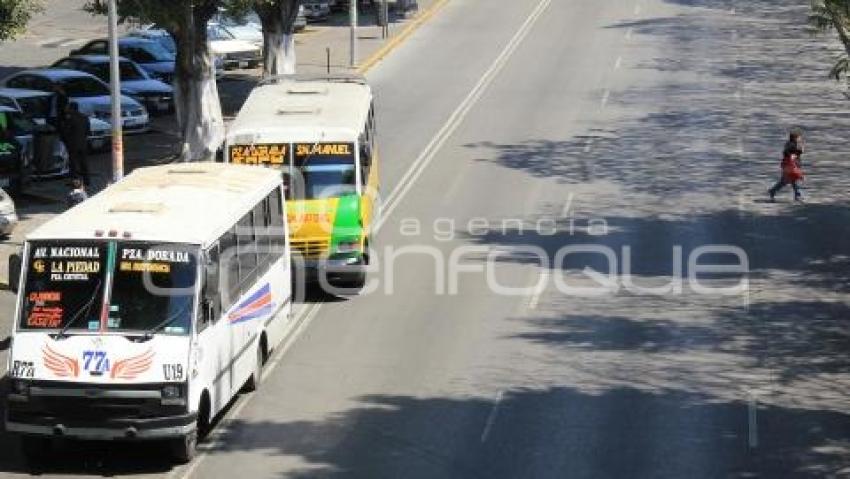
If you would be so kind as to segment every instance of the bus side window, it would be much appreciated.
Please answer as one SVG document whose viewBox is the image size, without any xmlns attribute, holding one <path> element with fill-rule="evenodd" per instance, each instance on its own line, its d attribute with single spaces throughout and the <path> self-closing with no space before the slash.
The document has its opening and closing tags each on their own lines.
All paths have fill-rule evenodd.
<svg viewBox="0 0 850 479">
<path fill-rule="evenodd" d="M 256 251 L 256 239 L 254 234 L 253 217 L 252 211 L 248 211 L 240 220 L 237 227 L 237 231 L 239 274 L 240 293 L 244 293 L 251 285 L 256 277 L 257 260 Z"/>
<path fill-rule="evenodd" d="M 267 213 L 267 202 L 265 198 L 264 200 L 256 205 L 253 211 L 253 222 L 256 241 L 256 245 L 258 268 L 258 275 L 264 274 L 268 269 L 270 263 L 269 259 L 270 247 L 269 222 L 269 216 Z"/>
<path fill-rule="evenodd" d="M 220 240 L 220 282 L 226 294 L 224 298 L 222 308 L 225 310 L 229 309 L 239 297 L 239 261 L 236 248 L 237 242 L 236 237 L 235 228 L 231 228 L 228 232 L 224 233 Z"/>
<path fill-rule="evenodd" d="M 368 127 L 369 133 L 369 139 L 373 152 L 375 147 L 376 141 L 376 121 L 374 107 L 375 106 L 371 106 L 369 113 L 369 123 Z"/>
<path fill-rule="evenodd" d="M 269 197 L 269 202 L 271 218 L 271 225 L 273 236 L 272 244 L 276 247 L 276 254 L 282 256 L 285 252 L 285 230 L 283 204 L 280 189 L 275 189 Z"/>
</svg>

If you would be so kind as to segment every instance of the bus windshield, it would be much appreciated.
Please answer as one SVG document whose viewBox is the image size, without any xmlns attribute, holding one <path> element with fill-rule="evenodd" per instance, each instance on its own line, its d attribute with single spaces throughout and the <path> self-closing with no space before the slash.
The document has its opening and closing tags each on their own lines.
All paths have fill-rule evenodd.
<svg viewBox="0 0 850 479">
<path fill-rule="evenodd" d="M 155 328 L 166 333 L 185 334 L 190 330 L 197 269 L 196 253 L 190 247 L 178 245 L 154 245 L 143 243 L 118 243 L 117 252 L 118 265 L 114 273 L 107 330 L 148 330 Z"/>
<path fill-rule="evenodd" d="M 46 241 L 31 243 L 27 263 L 27 273 L 22 294 L 22 311 L 19 327 L 24 330 L 73 330 L 188 334 L 191 327 L 197 275 L 197 248 L 188 245 L 106 241 Z"/>
<path fill-rule="evenodd" d="M 300 171 L 303 179 L 303 195 L 299 196 L 297 186 L 295 190 L 295 199 L 317 199 L 337 197 L 356 193 L 355 168 L 353 164 L 323 164 L 321 165 L 310 165 L 302 167 Z"/>
<path fill-rule="evenodd" d="M 98 330 L 100 323 L 100 312 L 104 288 L 107 252 L 106 244 L 102 242 L 86 242 L 56 241 L 35 243 L 31 244 L 24 290 L 20 321 L 20 329 L 54 329 L 67 328 Z"/>
<path fill-rule="evenodd" d="M 293 199 L 317 199 L 337 197 L 356 193 L 356 168 L 353 143 L 303 143 L 294 145 L 294 164 L 297 180 L 293 182 L 293 188 L 292 195 Z"/>
</svg>

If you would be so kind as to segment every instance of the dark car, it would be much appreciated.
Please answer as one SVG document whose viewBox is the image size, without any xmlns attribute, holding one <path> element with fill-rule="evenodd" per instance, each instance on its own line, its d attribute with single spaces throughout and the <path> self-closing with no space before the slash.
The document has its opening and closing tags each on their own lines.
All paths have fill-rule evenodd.
<svg viewBox="0 0 850 479">
<path fill-rule="evenodd" d="M 122 57 L 119 62 L 121 89 L 122 93 L 133 98 L 146 106 L 150 112 L 164 112 L 173 111 L 174 105 L 173 87 L 153 78 L 137 64 Z M 110 83 L 110 57 L 105 55 L 83 55 L 64 58 L 54 63 L 53 68 L 62 68 L 81 71 L 92 74 L 106 83 Z"/>
<path fill-rule="evenodd" d="M 138 30 L 131 31 L 126 35 L 129 37 L 135 37 L 147 39 L 158 43 L 169 52 L 176 55 L 176 43 L 170 34 L 165 29 L 158 28 L 154 25 L 150 25 L 146 27 Z"/>
<path fill-rule="evenodd" d="M 20 113 L 8 107 L 0 106 L 0 187 L 8 188 L 16 194 L 20 193 L 27 178 L 23 148 L 17 138 L 18 132 L 14 131 L 12 116 Z"/>
<path fill-rule="evenodd" d="M 139 37 L 124 37 L 119 39 L 119 54 L 123 57 L 135 62 L 154 78 L 169 84 L 173 83 L 175 68 L 175 55 L 162 46 L 159 42 Z M 88 55 L 109 55 L 107 39 L 98 39 L 90 42 L 78 49 L 71 52 L 71 56 Z"/>
<path fill-rule="evenodd" d="M 331 5 L 329 0 L 310 0 L 303 3 L 302 4 L 304 8 L 304 13 L 307 20 L 312 22 L 321 21 L 327 21 L 331 11 Z"/>
</svg>

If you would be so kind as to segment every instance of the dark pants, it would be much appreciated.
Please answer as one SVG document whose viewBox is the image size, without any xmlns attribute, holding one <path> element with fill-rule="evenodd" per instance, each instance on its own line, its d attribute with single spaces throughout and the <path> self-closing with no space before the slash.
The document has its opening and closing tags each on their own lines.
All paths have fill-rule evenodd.
<svg viewBox="0 0 850 479">
<path fill-rule="evenodd" d="M 802 190 L 796 181 L 792 182 L 788 182 L 782 174 L 779 180 L 769 191 L 772 198 L 778 191 L 790 183 L 794 191 L 795 198 L 800 199 L 802 196 Z"/>
<path fill-rule="evenodd" d="M 88 166 L 87 152 L 85 148 L 75 148 L 70 150 L 69 149 L 70 168 L 72 177 L 80 178 L 86 186 L 90 186 L 90 176 Z"/>
</svg>

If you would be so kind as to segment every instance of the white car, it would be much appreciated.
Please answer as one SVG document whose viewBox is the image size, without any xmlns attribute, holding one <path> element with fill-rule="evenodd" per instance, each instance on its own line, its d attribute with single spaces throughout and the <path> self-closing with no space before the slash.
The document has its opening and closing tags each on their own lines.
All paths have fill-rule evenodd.
<svg viewBox="0 0 850 479">
<path fill-rule="evenodd" d="M 4 190 L 0 188 L 0 235 L 5 236 L 11 235 L 11 234 L 18 222 L 18 216 L 17 216 L 14 202 L 10 195 Z"/>
<path fill-rule="evenodd" d="M 213 23 L 214 25 L 218 25 L 227 31 L 233 38 L 250 43 L 262 49 L 264 45 L 262 26 L 260 19 L 256 14 L 252 12 L 240 18 L 235 18 L 229 17 L 225 14 L 219 15 Z"/>
<path fill-rule="evenodd" d="M 59 88 L 63 89 L 70 100 L 78 105 L 80 112 L 90 117 L 94 117 L 111 124 L 111 100 L 109 86 L 95 76 L 80 71 L 48 68 L 49 69 L 27 70 L 12 75 L 2 81 L 2 85 L 11 88 L 18 88 L 49 92 L 54 92 Z M 124 132 L 129 134 L 146 132 L 149 128 L 149 116 L 145 107 L 135 100 L 123 94 L 121 98 L 122 127 Z"/>
<path fill-rule="evenodd" d="M 227 29 L 216 23 L 211 22 L 208 26 L 207 31 L 210 51 L 214 56 L 223 60 L 225 69 L 234 68 L 256 68 L 262 61 L 262 48 L 252 43 L 242 40 L 236 39 Z"/>
</svg>

